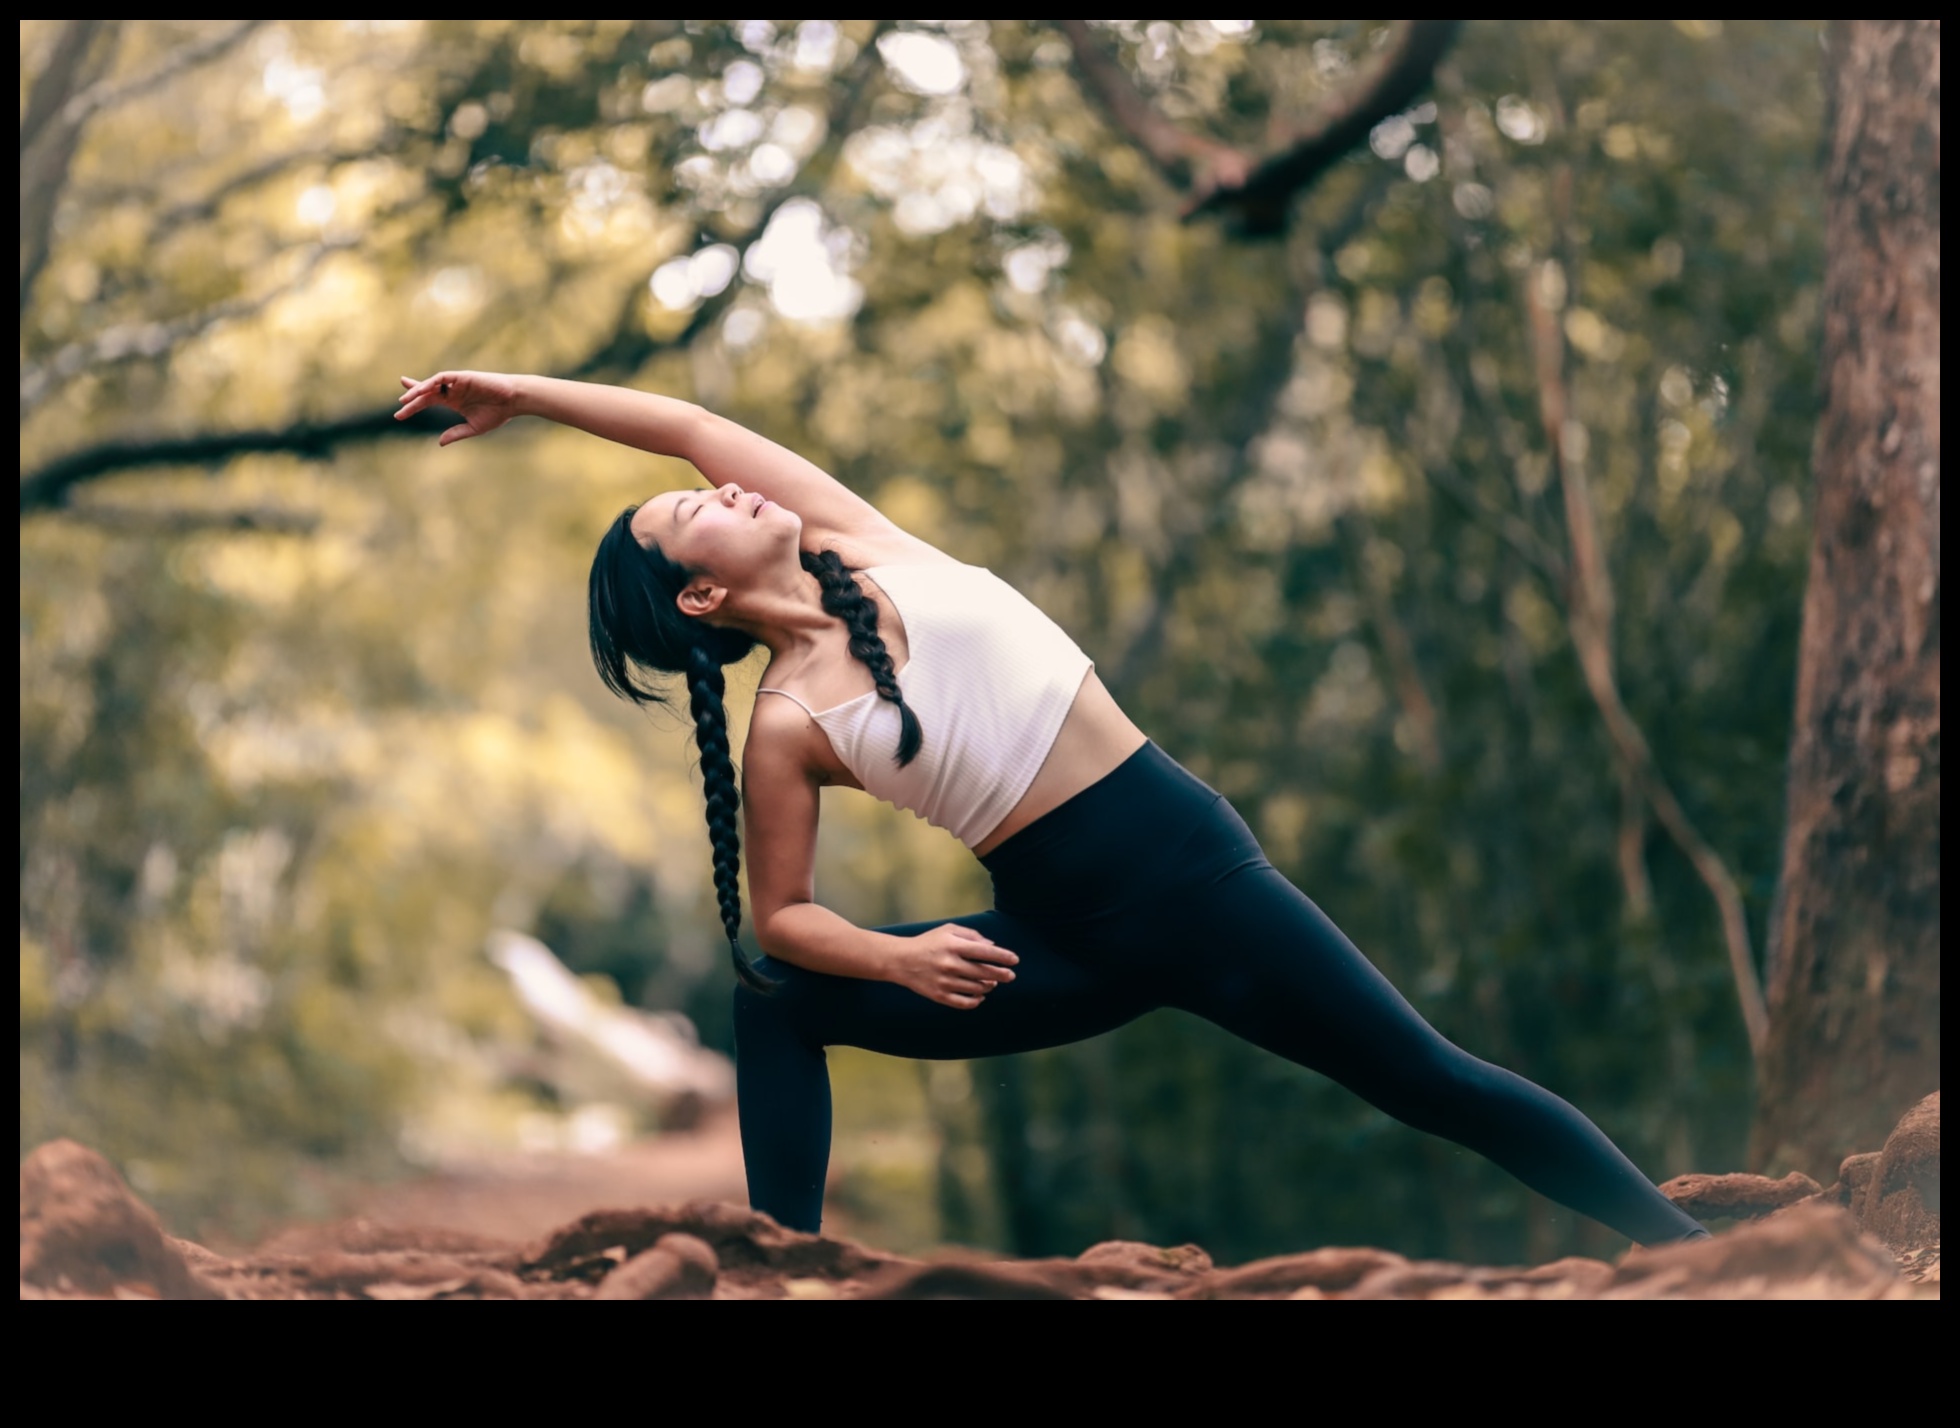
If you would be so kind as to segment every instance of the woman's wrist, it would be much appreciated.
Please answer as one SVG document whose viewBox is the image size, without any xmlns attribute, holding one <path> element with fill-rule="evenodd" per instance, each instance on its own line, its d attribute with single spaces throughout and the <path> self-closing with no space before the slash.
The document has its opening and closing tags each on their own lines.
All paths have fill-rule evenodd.
<svg viewBox="0 0 1960 1428">
<path fill-rule="evenodd" d="M 550 415 L 543 407 L 539 386 L 540 378 L 527 374 L 513 374 L 510 378 L 513 390 L 513 414 L 520 416 L 536 416 L 550 419 Z"/>
</svg>

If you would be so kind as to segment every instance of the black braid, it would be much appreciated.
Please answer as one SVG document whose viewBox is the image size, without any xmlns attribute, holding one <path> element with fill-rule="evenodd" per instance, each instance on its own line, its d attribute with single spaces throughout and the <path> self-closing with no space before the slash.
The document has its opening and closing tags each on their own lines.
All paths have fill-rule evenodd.
<svg viewBox="0 0 1960 1428">
<path fill-rule="evenodd" d="M 630 529 L 635 508 L 630 507 L 613 520 L 596 551 L 589 580 L 589 634 L 594 664 L 609 690 L 642 707 L 667 703 L 667 697 L 645 675 L 649 671 L 680 675 L 687 686 L 703 768 L 716 891 L 736 973 L 743 985 L 762 992 L 775 986 L 747 960 L 738 942 L 741 919 L 739 882 L 740 842 L 737 820 L 740 802 L 727 731 L 722 667 L 740 661 L 754 648 L 755 640 L 738 630 L 714 626 L 682 614 L 675 602 L 691 573 L 653 546 L 641 546 Z"/>
<path fill-rule="evenodd" d="M 631 530 L 634 506 L 618 514 L 599 543 L 589 578 L 589 635 L 595 667 L 609 690 L 638 705 L 666 704 L 666 698 L 645 671 L 682 675 L 687 685 L 704 778 L 717 900 L 738 980 L 753 991 L 767 992 L 779 985 L 750 962 L 741 948 L 739 790 L 728 737 L 722 668 L 745 658 L 757 643 L 747 633 L 683 615 L 675 602 L 692 575 L 653 544 L 641 545 Z M 824 610 L 847 625 L 850 652 L 869 668 L 880 696 L 898 706 L 902 720 L 897 760 L 902 767 L 915 757 L 922 741 L 918 719 L 905 704 L 888 651 L 877 631 L 877 610 L 838 556 L 802 554 L 802 566 L 819 581 Z"/>
<path fill-rule="evenodd" d="M 903 768 L 917 756 L 923 737 L 918 718 L 906 703 L 898 683 L 891 656 L 877 628 L 877 607 L 854 578 L 855 574 L 834 551 L 813 554 L 806 551 L 799 556 L 804 569 L 819 581 L 824 611 L 843 622 L 849 633 L 849 651 L 870 670 L 879 697 L 897 706 L 902 726 L 896 757 L 897 764 Z"/>
<path fill-rule="evenodd" d="M 687 680 L 706 793 L 706 819 L 711 841 L 714 881 L 720 913 L 738 980 L 755 990 L 767 992 L 777 985 L 757 971 L 740 946 L 739 937 L 742 915 L 740 885 L 739 789 L 730 753 L 722 669 L 703 645 L 696 645 L 690 650 Z"/>
</svg>

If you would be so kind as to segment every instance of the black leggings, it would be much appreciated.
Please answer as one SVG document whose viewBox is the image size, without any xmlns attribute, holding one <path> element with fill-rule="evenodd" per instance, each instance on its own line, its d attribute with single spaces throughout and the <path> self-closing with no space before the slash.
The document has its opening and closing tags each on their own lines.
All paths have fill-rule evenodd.
<svg viewBox="0 0 1960 1428">
<path fill-rule="evenodd" d="M 983 860 L 995 883 L 995 910 L 882 930 L 904 936 L 952 921 L 976 929 L 1019 956 L 1015 980 L 994 990 L 976 1010 L 949 1009 L 894 984 L 818 974 L 768 958 L 761 965 L 783 985 L 769 996 L 738 989 L 735 1012 L 740 1123 L 751 1203 L 789 1228 L 818 1230 L 831 1135 L 831 1102 L 824 1047 L 839 1044 L 918 1059 L 968 1059 L 1058 1046 L 1114 1029 L 1157 1007 L 1179 1007 L 1335 1080 L 1398 1120 L 1480 1152 L 1535 1190 L 1644 1244 L 1700 1233 L 1583 1114 L 1548 1090 L 1466 1053 L 1436 1033 L 1316 906 L 1266 861 L 1254 836 L 1227 801 L 1149 743 L 1110 775 L 1016 834 Z"/>
</svg>

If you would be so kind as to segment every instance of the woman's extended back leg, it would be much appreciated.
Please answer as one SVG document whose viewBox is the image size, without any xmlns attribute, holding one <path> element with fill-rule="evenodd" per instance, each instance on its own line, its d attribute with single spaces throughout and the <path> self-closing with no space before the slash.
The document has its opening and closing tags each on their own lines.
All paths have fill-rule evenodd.
<svg viewBox="0 0 1960 1428">
<path fill-rule="evenodd" d="M 1459 1049 L 1432 1028 L 1315 904 L 1267 863 L 1242 868 L 1207 888 L 1193 919 L 1181 919 L 1181 955 L 1152 959 L 1170 981 L 1158 987 L 1162 1000 L 1205 1017 L 1262 1047 L 1329 1076 L 1395 1118 L 1484 1154 L 1530 1187 L 1643 1243 L 1667 1242 L 1700 1232 L 1695 1222 L 1670 1203 L 1588 1118 L 1556 1094 Z"/>
</svg>

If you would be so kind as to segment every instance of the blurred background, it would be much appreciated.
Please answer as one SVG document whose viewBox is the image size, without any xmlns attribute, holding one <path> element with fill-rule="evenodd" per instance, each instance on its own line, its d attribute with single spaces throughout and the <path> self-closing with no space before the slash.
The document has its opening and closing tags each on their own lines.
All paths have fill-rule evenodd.
<svg viewBox="0 0 1960 1428">
<path fill-rule="evenodd" d="M 110 1154 L 177 1232 L 239 1238 L 344 1206 L 347 1192 L 497 1155 L 606 1153 L 724 1117 L 730 981 L 715 916 L 695 757 L 683 720 L 640 717 L 605 696 L 584 654 L 584 576 L 597 535 L 620 506 L 695 478 L 687 467 L 535 425 L 447 451 L 389 421 L 397 377 L 453 365 L 617 380 L 703 402 L 813 457 L 904 525 L 1015 582 L 1073 633 L 1154 739 L 1237 803 L 1270 852 L 1447 1035 L 1575 1100 L 1656 1177 L 1744 1163 L 1753 1083 L 1733 945 L 1707 878 L 1626 767 L 1583 657 L 1603 651 L 1629 720 L 1760 945 L 1777 873 L 1809 525 L 1822 255 L 1820 30 L 1803 22 L 1468 25 L 1417 102 L 1373 126 L 1284 219 L 1180 217 L 1180 196 L 1084 87 L 1067 34 L 1021 22 L 750 22 L 22 22 L 21 225 L 20 1146 L 67 1134 Z M 1612 1245 L 1489 1166 L 1187 1016 L 1163 1012 L 1096 1042 L 1007 1061 L 927 1065 L 838 1052 L 838 1224 L 879 1243 L 1069 1252 L 1106 1237 L 1202 1242 L 1222 1260 L 1334 1241 L 1502 1261 Z M 1392 39 L 1384 23 L 1098 22 L 1089 37 L 1171 119 L 1255 150 L 1343 91 Z M 955 842 L 856 793 L 826 794 L 820 894 L 865 924 L 983 907 L 985 875 Z M 665 1046 L 686 1071 L 663 1083 L 626 1043 Z"/>
</svg>

